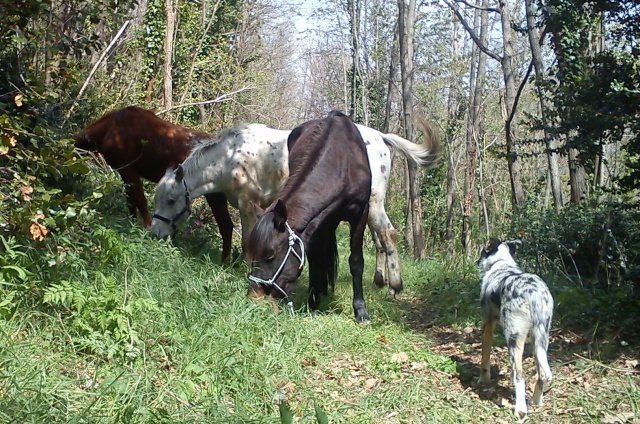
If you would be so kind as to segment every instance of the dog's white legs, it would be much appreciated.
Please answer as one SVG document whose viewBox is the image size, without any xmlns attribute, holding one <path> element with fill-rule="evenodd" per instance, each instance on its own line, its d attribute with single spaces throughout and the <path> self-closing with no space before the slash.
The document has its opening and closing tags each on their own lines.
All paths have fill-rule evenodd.
<svg viewBox="0 0 640 424">
<path fill-rule="evenodd" d="M 532 399 L 532 404 L 539 406 L 543 406 L 543 393 L 551 381 L 552 379 L 552 375 L 548 361 L 546 348 L 542 346 L 535 346 L 535 351 L 534 353 L 537 370 L 537 380 Z"/>
<path fill-rule="evenodd" d="M 496 322 L 487 321 L 483 324 L 482 337 L 482 356 L 480 370 L 480 376 L 478 382 L 481 384 L 487 384 L 491 381 L 490 370 L 490 359 L 491 349 L 493 338 L 494 329 Z"/>
<path fill-rule="evenodd" d="M 522 362 L 526 335 L 511 334 L 507 338 L 509 345 L 509 352 L 512 368 L 512 374 L 515 391 L 515 402 L 514 415 L 521 420 L 525 418 L 527 414 L 526 393 L 526 387 Z"/>
</svg>

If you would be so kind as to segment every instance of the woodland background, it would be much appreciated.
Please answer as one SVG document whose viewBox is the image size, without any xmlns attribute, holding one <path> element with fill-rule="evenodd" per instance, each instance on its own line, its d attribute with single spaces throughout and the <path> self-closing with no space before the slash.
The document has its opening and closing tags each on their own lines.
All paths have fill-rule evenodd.
<svg viewBox="0 0 640 424">
<path fill-rule="evenodd" d="M 107 362 L 119 356 L 125 364 L 140 358 L 132 317 L 159 306 L 148 298 L 128 299 L 120 280 L 105 272 L 138 254 L 122 237 L 147 237 L 127 220 L 121 183 L 101 161 L 77 155 L 71 139 L 74 133 L 109 110 L 131 105 L 153 109 L 164 119 L 211 133 L 240 122 L 257 122 L 288 129 L 338 108 L 365 125 L 420 141 L 421 134 L 413 129 L 416 119 L 423 116 L 439 130 L 444 153 L 438 166 L 428 172 L 410 166 L 396 155 L 386 208 L 399 233 L 407 267 L 421 267 L 429 259 L 457 270 L 430 293 L 442 293 L 467 277 L 479 248 L 489 236 L 523 239 L 519 260 L 530 269 L 554 281 L 552 290 L 563 310 L 563 324 L 594 336 L 606 333 L 624 348 L 637 342 L 640 313 L 640 235 L 637 185 L 640 178 L 640 6 L 634 1 L 517 0 L 435 1 L 332 0 L 323 2 L 274 0 L 52 1 L 30 0 L 0 4 L 0 311 L 7 341 L 28 333 L 22 325 L 34 318 L 59 321 L 75 353 L 87 353 Z M 217 236 L 204 209 L 200 209 L 185 240 L 215 249 Z M 6 369 L 0 381 L 0 396 L 19 386 Z M 28 404 L 34 398 L 17 389 Z"/>
</svg>

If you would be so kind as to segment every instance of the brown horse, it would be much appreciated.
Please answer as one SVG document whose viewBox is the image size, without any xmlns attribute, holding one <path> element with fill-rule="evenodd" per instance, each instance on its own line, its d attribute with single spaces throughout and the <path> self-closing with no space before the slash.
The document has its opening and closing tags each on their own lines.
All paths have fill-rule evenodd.
<svg viewBox="0 0 640 424">
<path fill-rule="evenodd" d="M 100 153 L 108 164 L 120 174 L 126 186 L 126 195 L 130 214 L 135 218 L 138 210 L 147 228 L 151 226 L 151 219 L 143 189 L 142 178 L 157 183 L 164 175 L 168 168 L 175 168 L 186 159 L 193 147 L 199 143 L 213 138 L 210 134 L 186 128 L 161 119 L 152 111 L 132 106 L 113 111 L 94 121 L 74 136 L 76 148 Z M 229 215 L 226 196 L 222 193 L 210 193 L 205 196 L 218 225 L 223 241 L 222 260 L 227 260 L 230 254 L 233 224 Z"/>
<path fill-rule="evenodd" d="M 248 256 L 251 260 L 250 295 L 255 297 L 286 298 L 291 291 L 303 268 L 306 250 L 308 255 L 310 288 L 309 303 L 312 310 L 317 310 L 322 295 L 327 294 L 329 284 L 333 285 L 337 276 L 338 255 L 336 241 L 336 229 L 341 220 L 350 223 L 350 254 L 349 261 L 353 287 L 353 307 L 357 322 L 369 320 L 363 295 L 362 278 L 364 265 L 363 250 L 363 237 L 367 222 L 371 184 L 371 173 L 365 145 L 358 129 L 350 119 L 341 113 L 333 111 L 325 119 L 309 121 L 293 130 L 288 138 L 289 156 L 289 177 L 276 200 L 261 214 L 250 235 L 247 245 Z"/>
</svg>

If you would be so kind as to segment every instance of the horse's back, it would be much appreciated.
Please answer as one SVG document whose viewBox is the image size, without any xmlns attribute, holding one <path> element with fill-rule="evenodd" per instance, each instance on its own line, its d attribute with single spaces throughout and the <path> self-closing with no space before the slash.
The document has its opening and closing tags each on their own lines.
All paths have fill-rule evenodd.
<svg viewBox="0 0 640 424">
<path fill-rule="evenodd" d="M 290 176 L 285 189 L 296 191 L 295 187 L 304 183 L 311 187 L 307 194 L 309 201 L 319 201 L 323 197 L 327 203 L 334 202 L 347 203 L 357 205 L 357 212 L 367 204 L 371 193 L 371 173 L 365 144 L 357 127 L 350 118 L 340 113 L 331 112 L 326 118 L 310 121 L 293 130 L 288 140 Z"/>
<path fill-rule="evenodd" d="M 153 111 L 134 106 L 130 106 L 106 114 L 86 127 L 83 131 L 84 137 L 95 144 L 95 148 L 105 159 L 110 166 L 122 172 L 135 172 L 143 178 L 156 182 L 160 180 L 167 168 L 174 168 L 180 163 L 185 160 L 196 142 L 212 137 L 206 133 L 189 129 L 164 120 L 155 115 Z"/>
</svg>

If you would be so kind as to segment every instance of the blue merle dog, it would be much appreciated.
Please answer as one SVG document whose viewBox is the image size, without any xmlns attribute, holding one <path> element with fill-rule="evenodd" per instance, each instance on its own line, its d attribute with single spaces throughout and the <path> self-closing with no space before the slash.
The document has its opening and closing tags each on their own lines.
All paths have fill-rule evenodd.
<svg viewBox="0 0 640 424">
<path fill-rule="evenodd" d="M 483 248 L 478 265 L 483 275 L 481 289 L 481 306 L 483 314 L 482 356 L 479 383 L 485 384 L 490 381 L 490 355 L 495 325 L 499 321 L 502 325 L 508 348 L 512 369 L 513 383 L 515 387 L 515 406 L 514 413 L 518 419 L 524 419 L 528 413 L 525 395 L 526 388 L 522 362 L 525 341 L 532 341 L 538 376 L 531 402 L 538 406 L 542 405 L 542 393 L 552 379 L 552 375 L 547 358 L 547 353 L 553 310 L 553 298 L 545 282 L 538 276 L 521 270 L 514 259 L 516 245 L 521 242 L 504 242 L 491 238 Z"/>
</svg>

